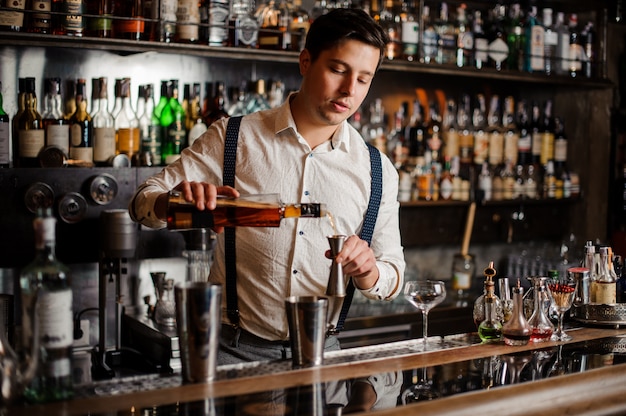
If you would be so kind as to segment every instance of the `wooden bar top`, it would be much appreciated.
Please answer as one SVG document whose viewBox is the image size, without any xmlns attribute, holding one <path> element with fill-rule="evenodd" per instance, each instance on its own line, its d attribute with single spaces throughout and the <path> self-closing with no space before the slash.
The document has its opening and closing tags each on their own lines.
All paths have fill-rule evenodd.
<svg viewBox="0 0 626 416">
<path fill-rule="evenodd" d="M 125 415 L 142 414 L 139 410 L 178 403 L 195 402 L 207 399 L 241 395 L 369 376 L 373 374 L 436 366 L 500 355 L 508 355 L 558 346 L 564 343 L 551 342 L 514 347 L 499 343 L 482 345 L 474 334 L 474 341 L 451 348 L 424 352 L 412 351 L 412 347 L 418 346 L 421 340 L 342 350 L 335 356 L 325 357 L 325 364 L 319 368 L 293 369 L 286 362 L 258 364 L 259 370 L 255 370 L 255 363 L 231 369 L 231 373 L 239 371 L 242 376 L 218 378 L 215 382 L 203 384 L 179 385 L 153 390 L 129 393 L 121 392 L 112 396 L 78 397 L 69 401 L 39 405 L 14 405 L 8 409 L 10 415 Z M 536 414 L 540 415 L 569 414 L 626 414 L 626 364 L 617 364 L 572 374 L 449 396 L 426 402 L 422 402 L 381 410 L 379 414 L 444 414 L 448 415 L 467 414 L 471 408 L 471 414 L 488 414 L 496 411 L 500 414 Z M 626 337 L 626 329 L 581 327 L 567 330 L 573 339 L 568 344 L 601 339 L 607 337 Z M 230 373 L 221 367 L 222 373 Z"/>
</svg>

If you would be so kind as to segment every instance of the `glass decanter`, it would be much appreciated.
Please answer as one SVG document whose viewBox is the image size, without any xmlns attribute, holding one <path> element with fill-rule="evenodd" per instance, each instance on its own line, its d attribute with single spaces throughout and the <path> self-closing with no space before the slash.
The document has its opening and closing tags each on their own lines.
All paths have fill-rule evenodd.
<svg viewBox="0 0 626 416">
<path fill-rule="evenodd" d="M 506 345 L 518 346 L 528 344 L 532 330 L 530 325 L 524 315 L 523 308 L 523 289 L 518 278 L 516 286 L 512 289 L 513 295 L 512 299 L 513 305 L 512 313 L 510 318 L 503 327 L 502 332 L 504 341 Z"/>
<path fill-rule="evenodd" d="M 547 277 L 538 277 L 533 278 L 534 304 L 533 312 L 528 322 L 531 327 L 531 332 L 530 341 L 536 343 L 549 341 L 554 331 L 554 326 L 549 319 L 547 314 L 551 303 L 546 285 Z"/>
<path fill-rule="evenodd" d="M 485 321 L 485 298 L 489 290 L 491 289 L 494 297 L 493 301 L 495 310 L 495 317 L 501 322 L 503 322 L 503 311 L 500 298 L 495 293 L 495 285 L 493 278 L 496 274 L 493 262 L 490 262 L 487 268 L 485 268 L 483 273 L 485 277 L 483 294 L 478 297 L 474 302 L 473 315 L 473 319 L 476 326 L 478 328 L 481 322 Z"/>
</svg>

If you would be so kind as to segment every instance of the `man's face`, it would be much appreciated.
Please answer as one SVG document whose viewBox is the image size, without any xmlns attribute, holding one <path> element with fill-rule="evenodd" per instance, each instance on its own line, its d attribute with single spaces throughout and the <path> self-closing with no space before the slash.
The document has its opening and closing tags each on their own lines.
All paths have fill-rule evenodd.
<svg viewBox="0 0 626 416">
<path fill-rule="evenodd" d="M 359 107 L 367 95 L 379 61 L 379 49 L 355 40 L 346 40 L 337 47 L 322 52 L 315 62 L 311 62 L 308 51 L 303 51 L 300 60 L 300 68 L 303 79 L 300 92 L 305 95 L 307 103 L 307 110 L 314 123 L 328 125 L 337 125 L 350 117 Z"/>
</svg>

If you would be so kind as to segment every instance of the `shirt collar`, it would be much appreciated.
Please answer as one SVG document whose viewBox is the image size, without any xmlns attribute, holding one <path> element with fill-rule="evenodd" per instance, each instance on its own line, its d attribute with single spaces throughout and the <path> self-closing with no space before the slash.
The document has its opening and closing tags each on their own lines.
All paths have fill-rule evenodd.
<svg viewBox="0 0 626 416">
<path fill-rule="evenodd" d="M 289 131 L 289 130 L 301 140 L 305 141 L 298 133 L 296 125 L 291 112 L 290 102 L 297 93 L 292 91 L 282 105 L 277 108 L 278 112 L 275 123 L 275 132 L 277 135 L 284 131 Z M 343 121 L 335 132 L 330 142 L 330 149 L 340 149 L 348 152 L 350 148 L 350 127 L 347 121 Z"/>
</svg>

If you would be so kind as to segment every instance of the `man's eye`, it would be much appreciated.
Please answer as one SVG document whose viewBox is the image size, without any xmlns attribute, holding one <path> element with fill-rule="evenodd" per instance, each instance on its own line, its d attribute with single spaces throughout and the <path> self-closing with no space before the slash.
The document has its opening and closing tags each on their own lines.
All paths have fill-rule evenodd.
<svg viewBox="0 0 626 416">
<path fill-rule="evenodd" d="M 346 72 L 346 71 L 340 68 L 331 68 L 331 71 L 338 74 L 342 74 Z"/>
</svg>

